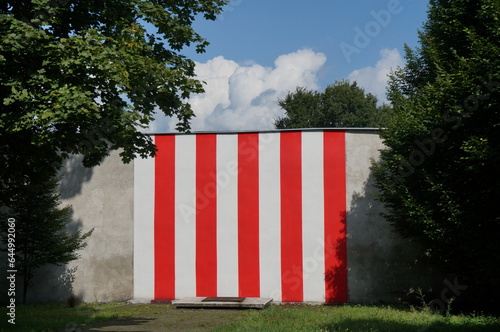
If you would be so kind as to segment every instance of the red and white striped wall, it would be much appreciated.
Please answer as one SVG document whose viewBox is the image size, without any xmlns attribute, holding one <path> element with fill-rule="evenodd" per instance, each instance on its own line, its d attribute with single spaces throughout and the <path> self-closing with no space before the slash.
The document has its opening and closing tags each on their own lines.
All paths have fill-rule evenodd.
<svg viewBox="0 0 500 332">
<path fill-rule="evenodd" d="M 270 297 L 281 302 L 313 302 L 341 303 L 347 301 L 346 212 L 345 132 L 341 131 L 318 130 L 314 131 L 289 131 L 260 133 L 172 134 L 153 136 L 159 151 L 154 159 L 136 159 L 134 169 L 134 228 L 134 298 L 161 300 L 200 296 Z"/>
</svg>

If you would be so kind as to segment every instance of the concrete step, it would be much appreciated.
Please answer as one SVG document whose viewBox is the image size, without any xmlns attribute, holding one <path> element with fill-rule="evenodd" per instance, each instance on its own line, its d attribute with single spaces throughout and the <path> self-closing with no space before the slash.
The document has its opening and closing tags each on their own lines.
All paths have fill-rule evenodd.
<svg viewBox="0 0 500 332">
<path fill-rule="evenodd" d="M 172 304 L 178 308 L 240 308 L 259 309 L 263 309 L 270 305 L 272 301 L 272 298 L 254 298 L 248 297 L 244 298 L 232 297 L 190 297 L 172 301 Z"/>
</svg>

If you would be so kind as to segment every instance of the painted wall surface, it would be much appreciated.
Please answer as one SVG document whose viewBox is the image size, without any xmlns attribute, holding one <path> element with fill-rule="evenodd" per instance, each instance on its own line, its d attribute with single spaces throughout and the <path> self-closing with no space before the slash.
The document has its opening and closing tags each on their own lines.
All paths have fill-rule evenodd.
<svg viewBox="0 0 500 332">
<path fill-rule="evenodd" d="M 347 272 L 346 249 L 345 133 L 341 131 L 285 131 L 287 132 L 178 135 L 155 135 L 158 152 L 156 159 L 135 161 L 135 236 L 134 297 L 149 299 L 171 299 L 196 296 L 272 297 L 275 301 L 294 302 L 347 302 Z"/>
</svg>

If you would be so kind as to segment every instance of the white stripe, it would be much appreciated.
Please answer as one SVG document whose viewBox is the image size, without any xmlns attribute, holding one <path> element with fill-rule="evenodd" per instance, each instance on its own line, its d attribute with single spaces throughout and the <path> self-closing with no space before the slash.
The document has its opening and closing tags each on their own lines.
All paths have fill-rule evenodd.
<svg viewBox="0 0 500 332">
<path fill-rule="evenodd" d="M 196 207 L 195 203 L 196 177 L 196 135 L 176 135 L 175 158 L 175 168 L 176 172 L 175 183 L 175 259 L 175 286 L 176 298 L 194 296 L 196 289 L 195 250 L 195 231 Z"/>
<path fill-rule="evenodd" d="M 153 158 L 144 159 L 138 158 L 134 160 L 134 299 L 146 299 L 150 300 L 154 298 L 154 201 L 155 179 L 155 164 Z"/>
<path fill-rule="evenodd" d="M 238 150 L 238 135 L 217 135 L 217 174 L 215 175 L 217 179 L 217 282 L 218 296 L 237 296 L 238 292 L 238 216 L 237 212 L 238 194 L 237 170 Z"/>
<path fill-rule="evenodd" d="M 302 205 L 303 221 L 302 225 L 303 239 L 303 275 L 304 301 L 324 301 L 325 297 L 324 262 L 324 220 L 324 193 L 323 160 L 323 132 L 302 132 Z"/>
<path fill-rule="evenodd" d="M 271 297 L 275 301 L 281 301 L 281 261 L 280 238 L 281 234 L 280 229 L 280 133 L 264 133 L 259 135 L 259 148 L 260 152 L 259 161 L 259 201 L 260 223 L 259 227 L 260 245 L 260 297 Z"/>
</svg>

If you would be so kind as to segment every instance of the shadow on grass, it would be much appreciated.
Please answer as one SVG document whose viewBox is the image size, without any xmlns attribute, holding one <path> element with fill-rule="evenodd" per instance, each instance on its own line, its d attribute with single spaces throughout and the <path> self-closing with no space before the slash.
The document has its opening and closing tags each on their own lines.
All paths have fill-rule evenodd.
<svg viewBox="0 0 500 332">
<path fill-rule="evenodd" d="M 125 318 L 121 318 L 116 320 L 108 320 L 100 322 L 92 323 L 92 327 L 80 327 L 77 331 L 93 332 L 104 331 L 123 331 L 146 332 L 150 332 L 151 328 L 145 325 L 155 320 L 156 319 L 150 318 L 136 318 L 129 317 Z"/>
<path fill-rule="evenodd" d="M 71 308 L 66 304 L 33 304 L 16 306 L 15 325 L 11 324 L 5 326 L 2 321 L 0 324 L 0 332 L 23 331 L 62 331 L 66 332 L 81 331 L 81 326 L 109 320 L 117 320 L 130 317 L 129 315 L 116 313 L 107 313 L 102 310 L 103 304 L 100 309 L 98 306 L 84 304 L 77 307 Z"/>
<path fill-rule="evenodd" d="M 211 331 L 214 327 L 242 320 L 253 315 L 257 312 L 248 310 L 200 309 L 190 309 L 182 308 L 176 309 L 174 306 L 153 304 L 154 305 L 130 305 L 113 308 L 106 310 L 108 314 L 124 314 L 119 318 L 114 318 L 104 321 L 87 324 L 86 326 L 81 326 L 75 331 L 164 331 L 175 332 L 192 331 Z"/>
<path fill-rule="evenodd" d="M 495 322 L 487 323 L 470 322 L 470 323 L 448 321 L 443 318 L 436 321 L 425 323 L 422 322 L 418 323 L 388 321 L 388 320 L 373 318 L 366 318 L 354 319 L 348 318 L 336 323 L 331 323 L 318 326 L 319 331 L 337 332 L 344 331 L 362 332 L 369 331 L 400 332 L 400 331 L 411 332 L 462 332 L 477 331 L 496 332 L 500 331 L 500 324 Z"/>
</svg>

